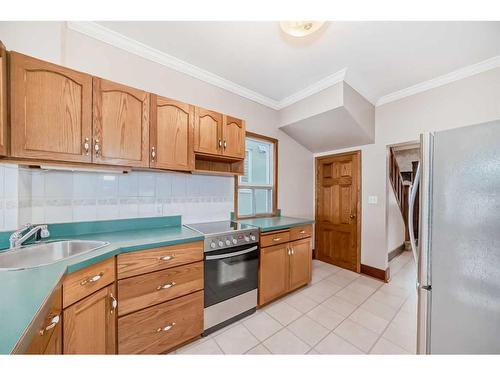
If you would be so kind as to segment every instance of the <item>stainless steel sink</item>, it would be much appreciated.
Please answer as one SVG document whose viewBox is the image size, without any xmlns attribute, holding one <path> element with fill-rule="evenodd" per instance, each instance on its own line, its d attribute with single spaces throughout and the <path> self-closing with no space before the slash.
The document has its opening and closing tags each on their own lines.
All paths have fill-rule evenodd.
<svg viewBox="0 0 500 375">
<path fill-rule="evenodd" d="M 43 242 L 34 244 L 0 252 L 0 271 L 33 268 L 54 263 L 66 259 L 87 253 L 100 248 L 109 244 L 109 242 L 99 241 L 71 240 L 59 240 L 61 241 Z"/>
</svg>

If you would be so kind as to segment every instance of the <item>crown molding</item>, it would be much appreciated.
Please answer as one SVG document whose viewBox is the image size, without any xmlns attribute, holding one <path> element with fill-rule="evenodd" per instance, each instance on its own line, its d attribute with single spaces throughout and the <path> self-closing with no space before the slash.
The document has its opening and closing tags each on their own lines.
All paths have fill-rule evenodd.
<svg viewBox="0 0 500 375">
<path fill-rule="evenodd" d="M 347 67 L 341 70 L 324 78 L 309 86 L 304 89 L 297 92 L 279 101 L 278 104 L 279 110 L 299 101 L 317 93 L 338 83 L 344 81 L 347 71 Z"/>
<path fill-rule="evenodd" d="M 376 107 L 385 104 L 413 95 L 432 89 L 475 75 L 486 71 L 500 67 L 500 55 L 499 55 L 475 64 L 464 67 L 444 75 L 435 78 L 386 95 L 379 98 L 376 103 Z"/>
<path fill-rule="evenodd" d="M 94 22 L 82 21 L 66 21 L 67 27 L 72 30 L 88 36 L 141 57 L 165 66 L 236 94 L 268 107 L 276 110 L 280 109 L 279 102 L 235 83 L 168 54 L 160 51 L 147 45 L 116 32 Z"/>
</svg>

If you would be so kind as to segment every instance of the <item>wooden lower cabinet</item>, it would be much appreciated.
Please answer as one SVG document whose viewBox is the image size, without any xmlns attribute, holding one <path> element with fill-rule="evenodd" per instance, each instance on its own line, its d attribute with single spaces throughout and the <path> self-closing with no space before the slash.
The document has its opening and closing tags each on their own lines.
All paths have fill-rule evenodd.
<svg viewBox="0 0 500 375">
<path fill-rule="evenodd" d="M 156 354 L 163 353 L 201 334 L 203 330 L 203 291 L 199 291 L 128 315 L 118 319 L 118 354 Z"/>
<path fill-rule="evenodd" d="M 54 331 L 43 353 L 43 354 L 47 354 L 54 355 L 61 354 L 63 353 L 62 342 L 63 336 L 61 323 L 54 330 Z"/>
<path fill-rule="evenodd" d="M 298 288 L 307 284 L 311 281 L 312 271 L 312 249 L 310 237 L 288 242 L 282 242 L 291 238 L 289 231 L 281 231 L 267 234 L 261 236 L 261 253 L 259 271 L 259 306 L 266 304 Z M 310 228 L 306 227 L 301 235 L 311 232 Z M 278 242 L 278 245 L 268 246 L 271 242 Z"/>
<path fill-rule="evenodd" d="M 64 323 L 63 335 L 63 354 L 116 354 L 116 300 L 115 283 L 105 287 L 64 309 L 63 319 Z"/>
<path fill-rule="evenodd" d="M 289 258 L 288 253 L 288 248 L 287 244 L 282 244 L 261 249 L 259 277 L 259 304 L 261 305 L 273 300 L 286 293 L 288 289 L 288 264 Z"/>
<path fill-rule="evenodd" d="M 307 284 L 311 281 L 312 271 L 311 273 L 312 263 L 312 256 L 311 239 L 304 239 L 296 241 L 290 243 L 291 254 L 289 258 L 289 288 L 292 290 Z"/>
</svg>

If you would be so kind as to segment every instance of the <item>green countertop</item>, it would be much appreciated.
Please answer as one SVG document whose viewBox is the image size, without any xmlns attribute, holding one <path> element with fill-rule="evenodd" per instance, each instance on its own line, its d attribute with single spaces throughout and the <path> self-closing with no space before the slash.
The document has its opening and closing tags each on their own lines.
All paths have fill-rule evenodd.
<svg viewBox="0 0 500 375">
<path fill-rule="evenodd" d="M 19 340 L 64 274 L 73 272 L 121 253 L 202 240 L 204 237 L 199 233 L 181 225 L 181 217 L 167 217 L 165 218 L 155 218 L 133 219 L 98 222 L 48 225 L 51 232 L 50 240 L 61 239 L 78 239 L 107 241 L 109 245 L 85 254 L 49 265 L 31 269 L 12 271 L 0 271 L 0 354 L 10 354 Z M 0 248 L 6 248 L 1 238 L 9 238 L 5 235 L 0 233 Z"/>
<path fill-rule="evenodd" d="M 283 216 L 278 216 L 274 217 L 259 218 L 238 220 L 238 222 L 258 227 L 260 228 L 261 232 L 266 232 L 278 230 L 282 229 L 286 229 L 297 226 L 314 223 L 314 220 L 302 218 L 289 217 Z"/>
</svg>

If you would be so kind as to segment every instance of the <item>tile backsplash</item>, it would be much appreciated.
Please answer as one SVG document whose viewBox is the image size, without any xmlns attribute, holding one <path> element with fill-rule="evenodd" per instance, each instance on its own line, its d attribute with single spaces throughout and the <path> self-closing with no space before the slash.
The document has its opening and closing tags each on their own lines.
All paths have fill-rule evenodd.
<svg viewBox="0 0 500 375">
<path fill-rule="evenodd" d="M 14 229 L 25 223 L 56 223 L 142 217 L 182 215 L 183 223 L 188 223 L 228 219 L 233 208 L 234 177 L 195 175 L 171 172 L 133 171 L 127 174 L 119 174 L 96 172 L 64 171 L 30 169 L 13 165 L 5 164 L 0 166 L 0 230 Z"/>
</svg>

